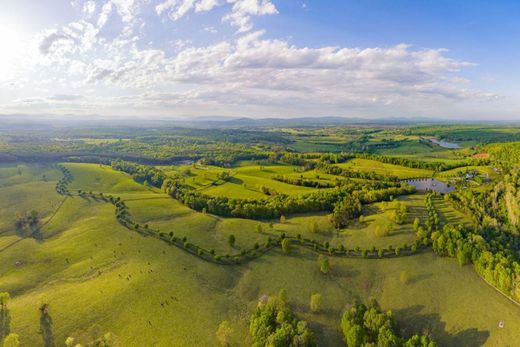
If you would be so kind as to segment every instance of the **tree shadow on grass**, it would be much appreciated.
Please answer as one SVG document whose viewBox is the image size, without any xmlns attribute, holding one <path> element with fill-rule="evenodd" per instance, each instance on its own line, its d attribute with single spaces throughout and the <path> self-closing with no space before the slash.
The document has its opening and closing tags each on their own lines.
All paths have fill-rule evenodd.
<svg viewBox="0 0 520 347">
<path fill-rule="evenodd" d="M 414 284 L 427 279 L 434 275 L 430 274 L 432 273 L 424 273 L 416 276 L 412 276 L 410 280 L 409 281 L 410 284 Z"/>
<path fill-rule="evenodd" d="M 10 326 L 11 318 L 9 309 L 6 307 L 0 309 L 0 341 L 4 340 L 2 339 L 4 338 L 10 334 Z"/>
<path fill-rule="evenodd" d="M 232 177 L 228 179 L 228 182 L 231 183 L 241 185 L 245 182 L 242 179 L 234 177 Z"/>
<path fill-rule="evenodd" d="M 351 268 L 341 267 L 333 267 L 330 273 L 334 276 L 345 278 L 352 278 L 357 276 L 361 273 L 359 271 Z"/>
<path fill-rule="evenodd" d="M 402 336 L 409 337 L 416 333 L 429 333 L 440 346 L 467 347 L 474 347 L 483 346 L 489 337 L 490 333 L 486 330 L 479 330 L 475 328 L 471 328 L 452 333 L 446 332 L 446 323 L 442 321 L 440 315 L 435 313 L 429 314 L 420 314 L 424 307 L 421 305 L 415 305 L 407 308 L 395 311 L 396 318 L 401 328 Z"/>
<path fill-rule="evenodd" d="M 56 347 L 55 343 L 52 329 L 53 321 L 49 313 L 49 307 L 47 304 L 43 304 L 40 308 L 40 333 L 43 339 L 44 347 Z"/>
</svg>

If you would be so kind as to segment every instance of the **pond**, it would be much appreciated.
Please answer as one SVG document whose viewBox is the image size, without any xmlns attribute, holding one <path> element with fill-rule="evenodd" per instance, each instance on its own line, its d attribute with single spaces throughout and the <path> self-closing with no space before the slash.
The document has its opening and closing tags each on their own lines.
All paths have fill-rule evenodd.
<svg viewBox="0 0 520 347">
<path fill-rule="evenodd" d="M 453 149 L 457 149 L 461 148 L 458 144 L 454 143 L 452 143 L 440 140 L 434 138 L 430 138 L 429 141 L 438 145 L 444 148 Z"/>
<path fill-rule="evenodd" d="M 455 190 L 455 188 L 443 182 L 430 178 L 421 178 L 419 179 L 415 179 L 405 180 L 404 182 L 410 185 L 415 186 L 418 191 L 427 191 L 429 190 L 441 193 L 448 193 Z"/>
</svg>

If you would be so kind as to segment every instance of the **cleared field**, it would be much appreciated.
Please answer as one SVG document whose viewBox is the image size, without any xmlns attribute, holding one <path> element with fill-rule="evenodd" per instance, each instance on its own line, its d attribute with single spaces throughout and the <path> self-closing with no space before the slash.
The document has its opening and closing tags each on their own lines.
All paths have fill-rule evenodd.
<svg viewBox="0 0 520 347">
<path fill-rule="evenodd" d="M 299 318 L 308 320 L 324 346 L 342 345 L 342 337 L 338 327 L 343 309 L 356 298 L 367 299 L 372 296 L 378 299 L 384 310 L 393 309 L 404 333 L 427 330 L 443 346 L 515 346 L 520 328 L 520 309 L 482 281 L 470 266 L 460 267 L 454 259 L 442 259 L 429 252 L 396 259 L 357 259 L 331 258 L 331 274 L 323 275 L 319 270 L 315 253 L 294 246 L 289 255 L 277 250 L 244 265 L 224 266 L 208 263 L 154 238 L 144 237 L 117 224 L 112 204 L 91 201 L 78 197 L 70 197 L 43 230 L 47 238 L 42 242 L 25 239 L 0 252 L 0 291 L 10 291 L 11 330 L 19 334 L 23 346 L 41 345 L 38 305 L 49 303 L 56 346 L 63 345 L 67 336 L 78 330 L 85 330 L 98 323 L 104 331 L 116 333 L 122 346 L 216 346 L 215 332 L 221 320 L 229 320 L 234 328 L 232 339 L 235 345 L 244 346 L 251 345 L 248 335 L 248 317 L 262 294 L 276 294 L 282 287 L 287 289 L 289 301 Z M 189 241 L 218 249 L 235 251 L 283 232 L 311 235 L 308 225 L 316 221 L 324 231 L 328 224 L 327 215 L 294 216 L 282 224 L 273 222 L 273 229 L 267 223 L 238 219 L 222 219 L 192 211 L 165 195 L 133 182 L 129 176 L 98 165 L 84 164 L 67 164 L 74 176 L 74 189 L 112 192 L 124 198 L 134 218 L 140 222 L 188 237 Z M 381 203 L 366 207 L 366 225 L 355 224 L 336 235 L 321 231 L 311 236 L 325 240 L 340 240 L 350 246 L 356 243 L 371 245 L 380 240 L 372 234 L 377 225 L 388 222 L 394 206 L 390 202 L 382 211 Z M 380 244 L 402 243 L 412 235 L 407 228 L 415 216 L 423 216 L 422 194 L 399 198 L 410 207 L 407 220 L 397 234 L 381 238 Z M 322 293 L 323 304 L 320 312 L 312 314 L 308 305 L 310 294 Z M 399 281 L 401 271 L 409 272 L 410 280 L 406 285 Z M 230 233 L 238 239 L 234 250 L 226 242 Z M 435 201 L 437 209 L 449 211 L 450 207 Z M 257 224 L 263 225 L 264 233 L 256 233 Z M 454 223 L 456 217 L 444 216 L 440 217 Z M 10 236 L 0 235 L 0 245 Z M 498 327 L 498 321 L 505 321 L 504 329 Z M 31 208 L 31 200 L 26 200 L 26 208 Z"/>
<path fill-rule="evenodd" d="M 262 187 L 266 187 L 276 192 L 291 195 L 297 195 L 312 192 L 313 188 L 297 186 L 281 182 L 271 179 L 271 177 L 278 174 L 282 175 L 294 173 L 297 167 L 286 165 L 254 166 L 240 167 L 232 169 L 226 169 L 210 166 L 199 166 L 180 167 L 176 170 L 170 169 L 169 173 L 180 172 L 186 172 L 189 168 L 189 173 L 184 180 L 185 183 L 206 194 L 217 196 L 226 196 L 232 198 L 255 199 L 269 197 L 262 192 Z M 218 174 L 224 171 L 229 171 L 232 177 L 228 181 L 224 181 L 218 178 Z"/>
<path fill-rule="evenodd" d="M 436 208 L 439 214 L 440 222 L 443 224 L 460 224 L 468 226 L 471 226 L 472 223 L 469 217 L 453 208 L 451 205 L 442 198 L 434 198 L 433 201 Z"/>
<path fill-rule="evenodd" d="M 84 191 L 88 191 L 108 193 L 141 193 L 150 190 L 142 185 L 137 183 L 128 175 L 114 170 L 110 167 L 105 165 L 76 163 L 67 163 L 65 165 L 70 171 L 74 179 L 69 189 L 73 191 L 80 189 Z"/>
<path fill-rule="evenodd" d="M 11 303 L 12 329 L 20 334 L 24 346 L 39 345 L 41 337 L 37 333 L 39 325 L 37 305 L 43 302 L 50 304 L 56 342 L 60 343 L 75 330 L 87 328 L 96 323 L 118 335 L 123 345 L 147 345 L 152 341 L 155 346 L 215 346 L 214 333 L 220 321 L 226 319 L 234 325 L 233 340 L 239 345 L 248 345 L 247 317 L 261 294 L 276 294 L 280 288 L 287 288 L 289 299 L 299 317 L 307 319 L 325 345 L 338 345 L 342 337 L 337 329 L 342 309 L 356 297 L 366 299 L 372 295 L 380 300 L 383 308 L 396 310 L 402 326 L 406 331 L 428 329 L 444 346 L 499 345 L 513 345 L 520 324 L 517 318 L 520 310 L 480 280 L 470 267 L 460 268 L 454 260 L 438 258 L 429 253 L 397 259 L 377 260 L 331 259 L 332 273 L 325 276 L 319 272 L 314 253 L 295 248 L 289 256 L 277 251 L 244 266 L 225 267 L 209 264 L 154 239 L 142 237 L 120 226 L 114 221 L 112 207 L 75 198 L 66 202 L 68 212 L 47 227 L 65 230 L 41 244 L 27 239 L 1 254 L 4 261 L 0 266 L 0 286 L 14 295 Z M 317 291 L 323 294 L 323 308 L 320 313 L 311 313 L 308 307 L 309 296 Z M 403 270 L 410 272 L 411 282 L 405 285 L 399 282 L 399 273 Z M 507 322 L 504 329 L 497 329 L 499 319 Z M 21 260 L 24 265 L 16 267 L 15 262 Z"/>
<path fill-rule="evenodd" d="M 55 192 L 55 186 L 60 172 L 48 165 L 38 165 L 14 164 L 12 165 L 0 165 L 0 233 L 14 233 L 14 224 L 18 215 L 23 215 L 33 210 L 37 211 L 44 222 L 54 211 L 64 199 Z"/>
<path fill-rule="evenodd" d="M 351 170 L 355 171 L 368 172 L 374 172 L 381 175 L 389 175 L 396 176 L 400 178 L 417 177 L 430 177 L 434 172 L 430 170 L 410 168 L 397 165 L 383 163 L 378 161 L 367 159 L 355 158 L 345 163 L 339 164 L 337 166 Z"/>
</svg>

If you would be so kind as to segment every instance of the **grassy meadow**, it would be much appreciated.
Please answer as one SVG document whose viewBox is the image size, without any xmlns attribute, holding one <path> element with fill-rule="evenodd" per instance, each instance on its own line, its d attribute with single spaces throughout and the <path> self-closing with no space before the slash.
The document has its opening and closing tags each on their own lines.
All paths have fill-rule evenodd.
<svg viewBox="0 0 520 347">
<path fill-rule="evenodd" d="M 0 291 L 10 291 L 11 330 L 20 335 L 22 346 L 40 346 L 38 304 L 48 303 L 53 321 L 53 335 L 57 346 L 62 346 L 67 336 L 96 324 L 118 336 L 122 346 L 216 346 L 215 331 L 222 320 L 229 320 L 233 325 L 232 346 L 249 346 L 248 319 L 261 294 L 275 295 L 282 287 L 287 289 L 289 301 L 299 318 L 307 320 L 323 345 L 336 346 L 343 344 L 339 324 L 344 308 L 355 299 L 377 298 L 384 310 L 393 309 L 405 337 L 414 332 L 428 331 L 443 346 L 514 346 L 518 341 L 520 309 L 480 279 L 471 266 L 460 267 L 454 259 L 441 258 L 428 251 L 412 256 L 390 259 L 359 259 L 330 257 L 332 271 L 326 275 L 319 271 L 316 253 L 295 246 L 288 255 L 276 249 L 253 261 L 240 265 L 218 265 L 207 262 L 152 237 L 145 237 L 120 225 L 116 220 L 113 205 L 76 196 L 64 198 L 53 191 L 60 172 L 51 168 L 21 164 L 0 166 L 1 217 L 0 232 Z M 423 193 L 397 198 L 409 209 L 404 225 L 396 225 L 388 236 L 376 236 L 375 229 L 393 223 L 392 217 L 397 201 L 364 206 L 363 221 L 355 220 L 344 229 L 334 230 L 326 214 L 288 216 L 284 224 L 277 220 L 256 221 L 234 218 L 223 218 L 193 211 L 160 191 L 134 182 L 130 176 L 102 165 L 66 163 L 74 179 L 69 189 L 99 192 L 120 196 L 136 221 L 162 231 L 174 233 L 206 248 L 232 253 L 283 233 L 343 244 L 349 247 L 387 246 L 413 242 L 415 236 L 411 224 L 414 218 L 426 219 Z M 274 174 L 294 175 L 292 166 L 243 166 L 231 169 L 234 181 L 219 184 L 216 175 L 220 169 L 213 167 L 193 167 L 186 182 L 208 194 L 255 198 L 265 196 L 256 189 L 263 184 L 285 194 L 303 194 L 313 189 L 281 183 L 269 178 Z M 43 241 L 15 236 L 9 215 L 34 209 L 44 216 Z M 401 176 L 429 176 L 430 172 L 355 159 L 344 166 Z M 434 202 L 444 223 L 469 223 L 466 217 L 440 199 Z M 323 304 L 320 312 L 310 312 L 309 297 L 316 292 L 322 293 Z M 231 247 L 227 241 L 230 234 L 236 235 L 237 244 Z M 400 275 L 404 270 L 409 276 L 407 283 L 400 282 Z M 17 242 L 7 249 L 1 245 Z M 256 225 L 261 225 L 263 231 L 258 234 Z M 498 327 L 499 321 L 506 322 L 503 328 Z M 170 168 L 172 172 L 186 168 Z M 48 182 L 41 181 L 44 173 Z"/>
</svg>

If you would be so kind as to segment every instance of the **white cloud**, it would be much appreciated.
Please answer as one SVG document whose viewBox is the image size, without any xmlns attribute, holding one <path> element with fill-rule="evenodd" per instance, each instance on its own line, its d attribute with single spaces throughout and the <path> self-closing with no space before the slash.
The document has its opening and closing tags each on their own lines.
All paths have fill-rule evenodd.
<svg viewBox="0 0 520 347">
<path fill-rule="evenodd" d="M 39 43 L 38 48 L 41 54 L 46 55 L 50 53 L 55 50 L 59 49 L 60 46 L 69 46 L 74 43 L 74 39 L 70 35 L 63 33 L 59 33 L 54 30 L 53 31 L 49 31 L 43 34 L 41 38 Z"/>
<path fill-rule="evenodd" d="M 218 6 L 221 2 L 218 0 L 201 0 L 195 4 L 195 9 L 198 12 L 210 11 L 214 8 Z"/>
<path fill-rule="evenodd" d="M 239 32 L 245 32 L 252 29 L 251 16 L 256 16 L 273 15 L 278 13 L 277 9 L 271 1 L 267 0 L 229 0 L 227 1 L 233 4 L 232 11 L 223 18 L 224 21 L 229 21 L 233 25 L 239 27 Z"/>
<path fill-rule="evenodd" d="M 83 5 L 83 11 L 87 17 L 91 17 L 95 12 L 96 8 L 96 4 L 95 1 L 86 1 Z"/>
<path fill-rule="evenodd" d="M 204 27 L 203 30 L 204 31 L 209 33 L 214 34 L 218 32 L 218 30 L 212 26 L 207 26 L 209 27 Z"/>
<path fill-rule="evenodd" d="M 143 0 L 111 0 L 115 7 L 118 13 L 121 17 L 122 21 L 127 23 L 133 21 L 138 13 L 139 13 L 142 5 Z"/>
<path fill-rule="evenodd" d="M 188 38 L 175 36 L 175 31 L 160 45 L 161 38 L 145 37 L 141 30 L 145 25 L 142 8 L 150 0 L 107 0 L 90 5 L 91 1 L 76 4 L 79 9 L 84 9 L 82 18 L 61 27 L 40 33 L 36 46 L 36 56 L 29 65 L 33 75 L 20 76 L 17 81 L 32 81 L 17 84 L 16 89 L 21 94 L 10 107 L 21 105 L 58 106 L 63 109 L 90 110 L 94 108 L 146 113 L 151 110 L 164 113 L 271 115 L 286 112 L 302 115 L 341 114 L 348 111 L 363 114 L 382 112 L 418 112 L 426 110 L 432 113 L 455 109 L 460 105 L 489 102 L 498 99 L 496 94 L 474 89 L 463 73 L 475 64 L 451 58 L 445 49 L 419 49 L 403 44 L 386 47 L 307 47 L 295 45 L 286 40 L 267 39 L 263 30 L 252 31 L 251 17 L 277 14 L 275 6 L 267 0 L 171 0 L 160 2 L 152 10 L 175 20 L 190 13 L 209 11 L 219 6 L 227 13 L 223 19 L 238 28 L 239 33 L 232 38 L 216 42 L 217 35 L 207 35 L 211 43 L 199 46 Z M 214 27 L 208 26 L 198 31 L 210 33 L 217 32 Z M 53 95 L 40 97 L 24 97 L 24 95 Z M 27 93 L 30 85 L 35 87 Z"/>
<path fill-rule="evenodd" d="M 180 0 L 165 0 L 157 5 L 155 8 L 158 15 L 161 15 L 166 12 L 171 19 L 175 21 L 180 19 L 192 10 L 199 12 L 210 11 L 218 6 L 231 5 L 230 12 L 223 17 L 222 20 L 238 27 L 238 32 L 245 32 L 252 29 L 251 16 L 261 16 L 278 14 L 278 12 L 274 4 L 269 0 Z"/>
</svg>

